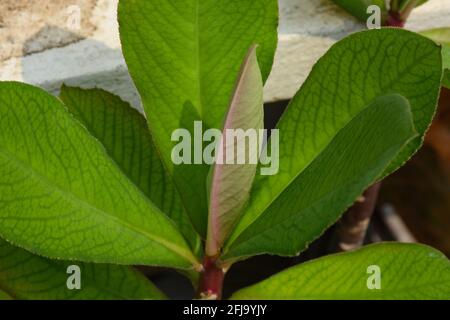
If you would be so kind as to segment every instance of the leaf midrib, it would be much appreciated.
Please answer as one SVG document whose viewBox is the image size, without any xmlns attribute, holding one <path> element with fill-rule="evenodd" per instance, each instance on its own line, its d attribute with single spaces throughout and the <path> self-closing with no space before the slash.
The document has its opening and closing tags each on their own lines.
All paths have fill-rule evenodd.
<svg viewBox="0 0 450 320">
<path fill-rule="evenodd" d="M 48 187 L 59 193 L 72 202 L 77 204 L 81 207 L 87 208 L 104 216 L 112 220 L 122 227 L 130 229 L 133 232 L 161 245 L 162 246 L 182 257 L 194 265 L 199 264 L 194 257 L 180 247 L 163 239 L 163 238 L 153 235 L 132 225 L 126 221 L 122 220 L 118 217 L 107 212 L 84 200 L 79 198 L 55 183 L 53 183 L 46 177 L 31 166 L 27 166 L 26 162 L 21 160 L 4 148 L 0 147 L 0 152 L 8 159 L 16 164 L 21 169 L 25 172 L 27 172 L 36 177 Z"/>
</svg>

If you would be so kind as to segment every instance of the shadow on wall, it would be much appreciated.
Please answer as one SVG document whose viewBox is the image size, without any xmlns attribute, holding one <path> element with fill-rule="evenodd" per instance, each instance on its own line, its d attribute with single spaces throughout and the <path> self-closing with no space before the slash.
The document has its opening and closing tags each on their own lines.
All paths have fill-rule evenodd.
<svg viewBox="0 0 450 320">
<path fill-rule="evenodd" d="M 130 103 L 137 109 L 142 110 L 139 96 L 129 75 L 120 49 L 112 48 L 97 40 L 82 37 L 75 32 L 52 25 L 46 25 L 26 40 L 23 46 L 24 56 L 21 61 L 22 80 L 27 83 L 37 84 L 46 90 L 57 95 L 63 82 L 68 85 L 86 88 L 98 87 L 117 94 Z M 62 47 L 58 47 L 45 51 L 45 54 L 39 53 L 45 49 L 41 44 L 60 43 L 63 37 L 67 39 L 74 39 L 73 43 Z M 30 55 L 24 55 L 29 52 L 39 52 Z M 48 37 L 54 37 L 54 40 L 49 40 Z"/>
<path fill-rule="evenodd" d="M 72 43 L 85 39 L 82 35 L 56 26 L 50 25 L 46 25 L 28 39 L 23 43 L 22 56 L 24 56 L 44 51 L 48 48 L 53 48 L 66 46 Z"/>
</svg>

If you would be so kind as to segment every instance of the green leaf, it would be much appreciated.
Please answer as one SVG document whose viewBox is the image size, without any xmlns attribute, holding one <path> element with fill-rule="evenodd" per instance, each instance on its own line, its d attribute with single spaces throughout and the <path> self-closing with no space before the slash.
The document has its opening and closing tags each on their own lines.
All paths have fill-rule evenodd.
<svg viewBox="0 0 450 320">
<path fill-rule="evenodd" d="M 277 175 L 256 177 L 249 203 L 245 213 L 233 233 L 227 247 L 238 247 L 232 242 L 252 224 L 272 226 L 274 221 L 283 216 L 300 217 L 298 230 L 288 226 L 270 228 L 270 234 L 279 234 L 289 240 L 273 239 L 273 246 L 279 246 L 274 253 L 295 254 L 308 243 L 319 236 L 351 203 L 370 184 L 398 168 L 418 149 L 435 112 L 439 92 L 442 71 L 440 48 L 432 41 L 409 31 L 398 29 L 381 29 L 356 33 L 335 44 L 315 65 L 308 78 L 291 102 L 278 125 L 280 141 L 279 146 L 280 169 Z M 411 107 L 414 124 L 419 136 L 409 141 L 392 163 L 389 155 L 380 153 L 390 148 L 389 139 L 393 139 L 397 132 L 380 123 L 388 131 L 381 134 L 387 141 L 371 141 L 370 137 L 377 129 L 374 122 L 367 119 L 367 127 L 373 129 L 362 135 L 350 134 L 348 141 L 342 142 L 343 145 L 355 145 L 351 148 L 335 149 L 332 142 L 338 133 L 343 134 L 342 129 L 379 97 L 395 93 L 407 98 Z M 346 170 L 341 170 L 335 161 L 324 162 L 325 155 L 336 151 L 335 159 L 341 161 Z M 339 190 L 325 200 L 319 197 L 325 189 L 334 190 L 339 186 Z M 244 251 L 266 252 L 266 248 L 254 243 Z M 292 241 L 290 234 L 303 234 L 302 239 L 297 242 Z M 303 220 L 300 208 L 308 208 L 307 221 Z M 365 152 L 368 145 L 379 148 Z M 255 232 L 257 226 L 252 226 L 253 231 L 247 233 L 246 237 Z M 355 150 L 364 150 L 366 158 Z M 354 167 L 348 167 L 347 162 L 354 158 L 351 162 Z M 229 253 L 228 257 L 235 256 L 239 252 Z M 392 111 L 388 110 L 385 117 L 389 117 Z M 339 193 L 346 196 L 337 200 Z M 392 118 L 380 121 L 398 121 Z M 385 169 L 383 174 L 374 171 Z M 257 221 L 264 215 L 264 222 Z M 386 170 L 386 161 L 391 162 Z M 329 185 L 325 185 L 323 181 L 328 181 Z M 383 115 L 376 115 L 379 120 Z M 330 206 L 330 210 L 323 208 Z"/>
<path fill-rule="evenodd" d="M 420 34 L 429 38 L 440 44 L 445 44 L 450 45 L 450 27 L 446 27 L 448 28 L 438 28 L 421 31 Z"/>
<path fill-rule="evenodd" d="M 413 124 L 409 104 L 402 96 L 392 95 L 379 98 L 356 116 L 353 120 L 337 133 L 335 137 L 325 149 L 290 185 L 265 211 L 258 219 L 240 234 L 225 253 L 224 259 L 267 253 L 286 255 L 294 255 L 306 247 L 309 242 L 316 238 L 328 227 L 337 220 L 340 215 L 383 171 L 389 163 L 409 140 L 416 135 Z"/>
<path fill-rule="evenodd" d="M 164 299 L 164 295 L 140 273 L 130 267 L 112 265 L 90 264 L 74 262 L 50 260 L 30 253 L 22 249 L 15 247 L 0 239 L 0 287 L 10 298 L 19 299 L 45 300 L 68 299 L 110 300 L 115 299 Z M 80 267 L 80 289 L 69 290 L 67 286 L 68 277 L 73 273 L 67 273 L 67 268 L 72 265 Z M 0 300 L 2 299 L 0 290 Z"/>
<path fill-rule="evenodd" d="M 449 89 L 450 89 L 450 41 L 447 43 L 443 43 L 442 46 L 442 50 L 443 66 L 444 74 L 442 80 L 442 85 Z"/>
<path fill-rule="evenodd" d="M 64 105 L 56 98 L 38 88 L 16 82 L 1 82 L 0 87 L 0 175 L 2 179 L 0 185 L 0 236 L 33 252 L 48 257 L 82 261 L 127 264 L 161 265 L 175 267 L 188 268 L 198 264 L 187 244 L 172 222 L 126 177 L 108 156 L 103 146 L 77 121 L 67 111 Z"/>
<path fill-rule="evenodd" d="M 171 141 L 171 134 L 175 129 L 186 128 L 193 134 L 193 121 L 198 120 L 203 121 L 203 128 L 221 128 L 233 91 L 242 61 L 251 45 L 259 44 L 258 57 L 263 78 L 267 78 L 270 71 L 277 42 L 278 11 L 276 0 L 230 0 L 226 1 L 208 0 L 121 0 L 118 11 L 122 49 L 131 75 L 141 96 L 151 132 L 163 161 L 179 190 L 186 209 L 196 229 L 202 237 L 206 235 L 207 209 L 207 177 L 209 169 L 207 165 L 195 164 L 175 165 L 171 159 L 171 152 L 175 143 Z"/>
<path fill-rule="evenodd" d="M 257 284 L 239 291 L 234 294 L 230 299 L 293 299 L 399 299 L 450 299 L 450 261 L 440 252 L 427 246 L 415 244 L 383 243 L 368 246 L 354 252 L 331 255 L 304 263 L 281 272 Z M 378 270 L 380 276 L 380 289 L 374 288 Z"/>
<path fill-rule="evenodd" d="M 385 0 L 333 0 L 335 3 L 351 14 L 362 22 L 366 22 L 371 14 L 367 14 L 367 8 L 372 5 L 376 5 L 381 8 L 382 16 L 384 20 L 387 14 L 387 9 L 386 5 Z"/>
<path fill-rule="evenodd" d="M 156 151 L 144 117 L 135 109 L 115 95 L 99 89 L 86 90 L 62 86 L 60 97 L 73 115 L 88 129 L 91 134 L 101 142 L 110 156 L 127 176 L 160 210 L 168 215 L 177 225 L 194 250 L 198 252 L 201 246 L 199 237 L 195 232 L 189 218 L 184 210 L 178 193 L 166 172 Z"/>
<path fill-rule="evenodd" d="M 444 73 L 442 81 L 442 85 L 450 89 L 450 28 L 438 28 L 436 29 L 432 29 L 420 32 L 423 35 L 429 38 L 442 45 L 442 53 L 443 65 Z"/>
<path fill-rule="evenodd" d="M 1 290 L 0 291 L 0 301 L 7 300 L 12 300 L 12 297 L 5 292 Z"/>
<path fill-rule="evenodd" d="M 240 217 L 249 196 L 253 180 L 255 176 L 259 155 L 259 130 L 264 129 L 263 112 L 263 84 L 256 54 L 256 47 L 252 46 L 242 66 L 239 79 L 234 92 L 223 128 L 221 137 L 217 143 L 216 163 L 212 168 L 209 210 L 208 233 L 206 245 L 206 253 L 210 256 L 216 256 L 233 227 Z M 241 130 L 242 136 L 228 136 L 227 130 L 235 130 Z"/>
</svg>

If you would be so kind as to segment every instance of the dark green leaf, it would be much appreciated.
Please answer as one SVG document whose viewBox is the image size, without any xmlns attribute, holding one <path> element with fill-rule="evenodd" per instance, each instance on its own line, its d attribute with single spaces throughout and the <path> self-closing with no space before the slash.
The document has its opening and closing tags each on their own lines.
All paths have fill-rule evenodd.
<svg viewBox="0 0 450 320">
<path fill-rule="evenodd" d="M 317 237 L 328 227 L 337 220 L 339 216 L 381 173 L 407 142 L 416 135 L 408 102 L 400 96 L 395 95 L 378 98 L 340 131 L 320 155 L 290 185 L 264 212 L 258 219 L 247 227 L 231 244 L 223 259 L 249 256 L 257 254 L 268 253 L 283 255 L 294 255 L 306 247 L 309 242 Z"/>
<path fill-rule="evenodd" d="M 361 32 L 352 35 L 334 45 L 314 67 L 310 75 L 290 104 L 278 125 L 280 140 L 280 172 L 273 176 L 257 176 L 246 212 L 228 242 L 228 247 L 237 249 L 236 239 L 249 226 L 254 230 L 241 237 L 241 255 L 253 252 L 267 252 L 267 247 L 258 245 L 255 237 L 247 249 L 243 250 L 243 239 L 257 234 L 255 230 L 271 226 L 267 231 L 272 235 L 272 253 L 293 254 L 304 248 L 306 244 L 320 235 L 366 187 L 399 167 L 420 147 L 424 133 L 429 126 L 436 109 L 442 71 L 440 48 L 432 41 L 414 33 L 399 29 L 382 29 Z M 380 103 L 379 97 L 392 93 L 399 94 L 407 99 L 411 107 L 414 124 L 419 136 L 409 142 L 393 160 L 384 152 L 392 147 L 388 140 L 396 137 L 397 124 L 391 123 L 391 127 L 385 127 L 386 123 L 400 119 L 381 119 L 391 116 L 392 111 L 386 109 L 387 115 L 376 115 L 385 131 L 377 138 L 373 134 L 379 130 L 374 122 L 367 118 L 367 130 L 364 135 L 350 134 L 338 150 L 332 143 L 338 133 L 342 135 L 347 131 L 342 131 L 344 127 L 357 126 L 351 121 L 370 105 Z M 295 227 L 286 221 L 276 228 L 273 222 L 285 216 L 297 220 L 299 224 Z M 322 199 L 323 190 L 340 190 Z M 332 154 L 336 161 L 330 158 L 326 163 L 323 153 Z M 304 220 L 302 210 L 306 210 L 308 219 Z M 228 257 L 236 255 L 236 251 L 227 253 Z M 264 222 L 259 222 L 258 218 L 264 214 Z M 365 151 L 368 145 L 372 146 L 370 152 Z M 349 163 L 354 164 L 354 168 L 345 166 Z M 385 169 L 383 174 L 374 171 Z M 386 170 L 386 161 L 391 162 Z M 340 166 L 347 169 L 341 171 Z"/>
</svg>

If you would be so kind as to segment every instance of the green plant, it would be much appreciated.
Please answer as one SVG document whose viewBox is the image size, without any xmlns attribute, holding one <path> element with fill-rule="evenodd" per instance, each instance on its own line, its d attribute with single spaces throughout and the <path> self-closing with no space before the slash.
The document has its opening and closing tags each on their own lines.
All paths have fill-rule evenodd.
<svg viewBox="0 0 450 320">
<path fill-rule="evenodd" d="M 334 0 L 334 2 L 363 22 L 367 22 L 368 28 L 379 28 L 381 25 L 395 27 L 403 27 L 412 11 L 417 7 L 428 1 L 426 0 L 393 0 L 389 1 L 359 0 L 355 1 L 341 0 Z M 376 205 L 381 183 L 381 180 L 367 189 L 363 194 L 360 201 L 358 201 L 350 208 L 346 212 L 338 223 L 335 234 L 335 238 L 337 239 L 336 250 L 341 251 L 346 251 L 360 248 L 363 242 L 372 216 Z M 450 40 L 449 28 L 441 28 L 419 32 L 423 35 L 428 37 L 443 46 L 442 51 L 442 62 L 444 73 L 442 80 L 442 87 L 449 87 L 449 76 L 450 52 L 449 48 Z M 379 20 L 375 16 L 380 15 Z M 380 10 L 375 10 L 377 6 Z M 380 23 L 377 27 L 376 23 Z"/>
<path fill-rule="evenodd" d="M 120 0 L 119 21 L 123 52 L 132 78 L 141 96 L 146 118 L 114 95 L 98 89 L 88 90 L 63 87 L 59 99 L 37 88 L 20 83 L 4 82 L 0 84 L 0 219 L 0 276 L 1 297 L 22 298 L 162 298 L 163 294 L 143 277 L 124 265 L 165 266 L 181 270 L 198 286 L 199 298 L 220 298 L 224 273 L 236 262 L 251 256 L 267 253 L 284 256 L 297 255 L 334 223 L 367 187 L 400 167 L 419 147 L 435 112 L 442 73 L 441 49 L 432 41 L 408 31 L 391 29 L 372 30 L 354 34 L 337 43 L 320 59 L 278 123 L 280 171 L 274 175 L 259 175 L 261 166 L 250 164 L 174 164 L 172 133 L 181 127 L 195 134 L 194 121 L 201 121 L 205 128 L 234 129 L 262 129 L 262 87 L 270 72 L 277 40 L 277 2 L 273 0 L 253 1 L 186 0 L 176 6 L 169 0 Z M 448 298 L 450 290 L 450 262 L 440 252 L 422 245 L 385 243 L 373 245 L 356 252 L 330 256 L 289 269 L 259 284 L 235 293 L 232 298 L 385 298 Z M 88 289 L 68 292 L 65 282 L 67 265 L 78 264 L 79 260 Z M 370 283 L 372 269 L 382 273 L 381 289 Z M 264 148 L 274 150 L 276 139 L 272 138 Z M 228 148 L 225 140 L 218 153 Z"/>
</svg>

